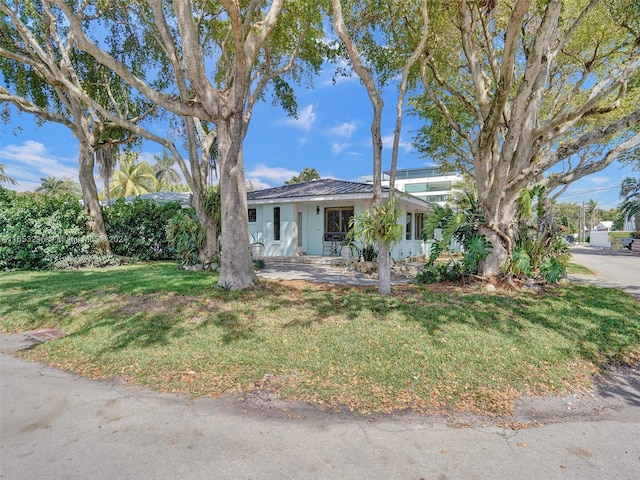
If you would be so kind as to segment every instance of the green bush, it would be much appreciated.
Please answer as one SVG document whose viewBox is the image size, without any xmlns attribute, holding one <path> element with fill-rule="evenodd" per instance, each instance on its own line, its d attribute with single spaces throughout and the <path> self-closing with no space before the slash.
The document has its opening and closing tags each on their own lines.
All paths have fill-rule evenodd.
<svg viewBox="0 0 640 480">
<path fill-rule="evenodd" d="M 179 211 L 169 220 L 166 230 L 167 239 L 170 246 L 181 265 L 194 265 L 199 263 L 198 253 L 200 248 L 204 245 L 206 232 L 199 222 L 193 209 Z"/>
<path fill-rule="evenodd" d="M 94 253 L 92 254 L 85 254 L 77 256 L 72 256 L 66 257 L 54 263 L 52 268 L 59 269 L 65 269 L 96 268 L 100 268 L 112 266 L 118 266 L 123 264 L 123 258 L 112 254 L 102 253 Z"/>
<path fill-rule="evenodd" d="M 96 251 L 98 238 L 90 232 L 88 225 L 90 218 L 84 211 L 78 197 L 70 193 L 63 193 L 56 195 L 47 195 L 35 193 L 19 194 L 0 187 L 0 270 L 42 270 L 51 268 L 54 264 L 64 258 L 88 254 Z"/>
<path fill-rule="evenodd" d="M 462 281 L 466 273 L 465 267 L 463 262 L 453 260 L 446 263 L 428 263 L 423 268 L 415 277 L 415 283 L 422 284 L 431 284 L 445 281 L 456 282 Z"/>
<path fill-rule="evenodd" d="M 110 207 L 103 210 L 105 225 L 113 253 L 120 256 L 144 260 L 158 260 L 174 258 L 174 252 L 169 246 L 166 233 L 167 226 L 170 220 L 181 208 L 179 204 L 174 202 L 163 205 L 159 205 L 151 200 L 143 200 L 136 198 L 132 203 L 125 203 L 124 199 L 120 199 Z"/>
</svg>

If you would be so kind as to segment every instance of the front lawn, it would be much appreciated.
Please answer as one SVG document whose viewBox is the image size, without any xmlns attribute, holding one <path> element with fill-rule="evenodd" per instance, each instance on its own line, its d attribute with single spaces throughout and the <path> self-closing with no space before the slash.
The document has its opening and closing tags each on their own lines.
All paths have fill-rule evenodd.
<svg viewBox="0 0 640 480">
<path fill-rule="evenodd" d="M 419 412 L 447 412 L 470 409 L 485 414 L 509 414 L 517 396 L 525 394 L 560 394 L 591 386 L 592 374 L 608 362 L 637 361 L 640 350 L 640 319 L 637 300 L 619 291 L 588 286 L 563 285 L 549 288 L 544 296 L 528 292 L 484 293 L 472 287 L 414 286 L 396 287 L 392 298 L 379 298 L 374 289 L 267 281 L 246 292 L 230 292 L 215 288 L 216 276 L 206 272 L 186 272 L 167 262 L 84 271 L 19 272 L 0 275 L 0 324 L 5 332 L 54 327 L 67 333 L 67 337 L 42 344 L 20 355 L 94 378 L 118 376 L 132 383 L 164 391 L 211 396 L 262 389 L 278 393 L 283 398 L 298 399 L 335 408 L 350 408 L 364 413 L 408 409 Z"/>
</svg>

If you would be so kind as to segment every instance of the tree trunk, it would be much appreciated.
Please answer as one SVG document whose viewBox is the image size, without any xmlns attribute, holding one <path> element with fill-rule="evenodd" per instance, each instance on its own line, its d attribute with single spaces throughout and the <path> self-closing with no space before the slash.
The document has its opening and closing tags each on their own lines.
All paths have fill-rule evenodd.
<svg viewBox="0 0 640 480">
<path fill-rule="evenodd" d="M 486 277 L 502 277 L 505 272 L 505 267 L 510 260 L 513 249 L 515 237 L 515 232 L 514 219 L 516 218 L 517 206 L 516 202 L 505 202 L 503 198 L 502 202 L 491 202 L 488 206 L 481 206 L 483 212 L 490 226 L 480 226 L 479 230 L 491 244 L 492 248 L 487 258 L 479 263 L 479 274 Z"/>
<path fill-rule="evenodd" d="M 90 227 L 93 233 L 100 237 L 99 247 L 107 253 L 111 253 L 110 246 L 102 214 L 102 209 L 98 199 L 98 195 L 94 177 L 94 156 L 88 143 L 80 141 L 79 156 L 79 178 L 85 210 L 91 217 Z"/>
<path fill-rule="evenodd" d="M 215 221 L 205 212 L 204 205 L 204 201 L 202 197 L 203 192 L 199 192 L 193 191 L 193 205 L 198 219 L 205 230 L 205 244 L 199 249 L 198 257 L 203 264 L 210 264 L 216 258 L 219 253 L 219 246 L 218 239 L 219 233 Z"/>
<path fill-rule="evenodd" d="M 378 256 L 377 260 L 378 270 L 378 293 L 381 295 L 389 295 L 391 292 L 391 285 L 390 262 L 389 247 L 382 241 L 378 241 Z"/>
<path fill-rule="evenodd" d="M 510 258 L 511 252 L 508 251 L 502 238 L 494 231 L 486 227 L 481 227 L 480 231 L 492 245 L 492 249 L 487 258 L 480 262 L 479 267 L 479 274 L 484 277 L 488 278 L 495 277 L 503 277 L 505 269 L 504 268 Z"/>
<path fill-rule="evenodd" d="M 111 200 L 109 186 L 109 178 L 105 178 L 104 181 L 105 203 L 107 207 L 111 207 Z"/>
<path fill-rule="evenodd" d="M 247 212 L 247 203 L 242 152 L 242 119 L 236 115 L 217 123 L 220 170 L 221 222 L 222 236 L 222 250 L 220 275 L 218 285 L 222 287 L 237 290 L 251 287 L 257 280 L 253 267 L 250 250 L 249 231 Z"/>
</svg>

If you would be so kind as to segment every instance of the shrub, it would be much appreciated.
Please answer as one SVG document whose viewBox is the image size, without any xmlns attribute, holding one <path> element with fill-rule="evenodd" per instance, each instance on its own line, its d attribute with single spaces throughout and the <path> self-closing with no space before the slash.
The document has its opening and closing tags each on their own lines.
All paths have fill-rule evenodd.
<svg viewBox="0 0 640 480">
<path fill-rule="evenodd" d="M 105 208 L 103 213 L 105 221 L 105 225 L 113 253 L 120 256 L 144 260 L 157 260 L 174 258 L 174 253 L 170 247 L 167 238 L 167 226 L 170 220 L 181 208 L 179 204 L 175 202 L 159 205 L 151 200 L 142 200 L 136 197 L 132 203 L 125 203 L 124 199 L 120 199 L 109 208 Z"/>
<path fill-rule="evenodd" d="M 95 252 L 98 238 L 90 232 L 88 225 L 90 218 L 84 211 L 78 197 L 70 193 L 62 193 L 55 195 L 45 195 L 36 193 L 18 194 L 0 187 L 0 270 L 39 270 L 48 269 L 64 258 L 83 255 Z"/>
<path fill-rule="evenodd" d="M 426 264 L 420 272 L 419 271 L 415 278 L 415 282 L 419 284 L 431 284 L 445 281 L 456 282 L 463 280 L 465 273 L 465 267 L 463 262 L 453 260 L 446 263 L 440 263 L 436 264 L 432 263 Z"/>
<path fill-rule="evenodd" d="M 94 253 L 92 254 L 85 254 L 77 256 L 72 256 L 66 257 L 54 263 L 52 268 L 59 269 L 69 269 L 92 268 L 100 268 L 112 266 L 118 266 L 124 263 L 123 258 L 112 254 L 102 253 Z"/>
<path fill-rule="evenodd" d="M 206 235 L 204 229 L 199 222 L 193 209 L 187 210 L 180 210 L 169 220 L 166 230 L 167 239 L 170 247 L 181 265 L 194 265 L 199 263 L 198 253 L 200 248 L 204 245 Z"/>
</svg>

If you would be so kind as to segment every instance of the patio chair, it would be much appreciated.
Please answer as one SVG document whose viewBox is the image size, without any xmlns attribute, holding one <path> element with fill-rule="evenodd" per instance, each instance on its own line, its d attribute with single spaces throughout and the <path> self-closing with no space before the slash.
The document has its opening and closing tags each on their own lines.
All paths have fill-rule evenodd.
<svg viewBox="0 0 640 480">
<path fill-rule="evenodd" d="M 335 243 L 333 239 L 333 235 L 330 233 L 325 233 L 323 236 L 323 251 L 322 255 L 325 256 L 331 256 L 335 255 Z"/>
</svg>

